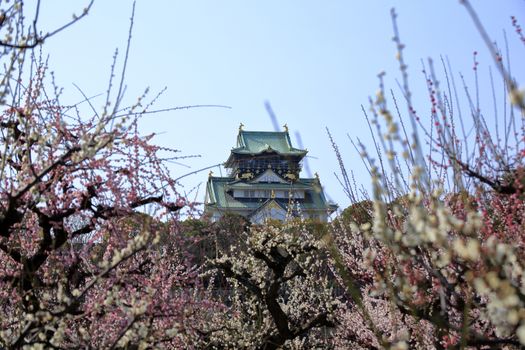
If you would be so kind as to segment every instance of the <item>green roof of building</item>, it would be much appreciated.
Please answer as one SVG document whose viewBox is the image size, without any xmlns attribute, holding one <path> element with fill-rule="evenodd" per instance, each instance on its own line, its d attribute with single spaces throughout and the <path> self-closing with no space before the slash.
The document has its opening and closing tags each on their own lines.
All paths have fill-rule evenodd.
<svg viewBox="0 0 525 350">
<path fill-rule="evenodd" d="M 243 188 L 265 189 L 282 189 L 286 190 L 299 189 L 306 190 L 309 194 L 309 200 L 305 201 L 297 200 L 302 210 L 322 210 L 333 211 L 338 207 L 334 204 L 328 203 L 317 179 L 301 178 L 297 182 L 289 184 L 280 184 L 270 183 L 266 184 L 260 183 L 242 183 L 231 177 L 209 177 L 207 184 L 208 199 L 206 206 L 216 208 L 222 210 L 255 210 L 265 203 L 265 198 L 260 201 L 248 200 L 238 200 L 226 192 L 234 188 L 240 189 Z M 283 205 L 287 206 L 289 200 L 285 199 L 274 199 Z"/>
<path fill-rule="evenodd" d="M 301 180 L 291 183 L 278 183 L 250 182 L 246 182 L 238 180 L 233 180 L 232 182 L 227 184 L 224 188 L 227 190 L 234 189 L 247 189 L 276 190 L 284 190 L 299 189 L 306 190 L 312 188 L 312 184 L 308 182 L 301 182 Z"/>
<path fill-rule="evenodd" d="M 253 155 L 265 152 L 270 152 L 274 151 L 279 154 L 284 155 L 291 155 L 302 156 L 306 155 L 307 151 L 293 147 L 288 133 L 287 131 L 281 132 L 243 131 L 245 130 L 240 130 L 237 139 L 237 143 L 236 147 L 232 149 L 232 153 L 243 154 L 251 154 Z"/>
</svg>

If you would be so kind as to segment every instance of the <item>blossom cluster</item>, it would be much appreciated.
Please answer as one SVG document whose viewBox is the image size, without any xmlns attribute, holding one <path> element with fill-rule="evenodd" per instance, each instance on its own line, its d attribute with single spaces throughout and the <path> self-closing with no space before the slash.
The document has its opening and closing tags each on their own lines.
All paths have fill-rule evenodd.
<svg viewBox="0 0 525 350">
<path fill-rule="evenodd" d="M 411 129 L 403 121 L 397 100 L 393 97 L 395 112 L 389 107 L 383 84 L 383 73 L 380 77 L 380 89 L 375 100 L 370 99 L 371 126 L 375 126 L 377 131 L 375 148 L 379 162 L 361 145 L 363 157 L 372 177 L 373 195 L 360 201 L 348 185 L 346 191 L 353 203 L 340 218 L 332 223 L 327 241 L 334 260 L 333 268 L 340 284 L 345 290 L 344 307 L 339 308 L 341 325 L 337 328 L 337 346 L 357 348 L 433 349 L 456 348 L 493 348 L 516 349 L 525 346 L 525 322 L 524 235 L 523 216 L 525 207 L 523 150 L 524 130 L 513 126 L 515 121 L 504 120 L 503 127 L 516 133 L 504 137 L 489 130 L 480 109 L 471 109 L 474 139 L 470 139 L 456 128 L 468 122 L 454 113 L 464 107 L 453 103 L 455 90 L 442 91 L 431 60 L 424 69 L 430 104 L 428 117 L 417 113 L 412 102 L 403 50 L 393 12 L 396 46 Z M 501 54 L 489 43 L 489 50 L 496 52 L 495 61 L 503 77 L 503 89 L 509 92 L 510 99 L 503 102 L 512 114 L 525 116 L 523 96 L 516 94 L 517 83 L 501 63 Z M 475 52 L 474 74 L 477 82 L 479 63 Z M 430 145 L 430 153 L 425 157 L 423 149 L 426 144 Z M 445 77 L 450 85 L 450 71 L 445 67 Z M 464 5 L 473 13 L 469 3 L 464 1 Z M 381 132 L 382 125 L 386 125 L 386 133 Z M 466 99 L 472 104 L 468 91 Z"/>
<path fill-rule="evenodd" d="M 331 343 L 328 336 L 336 321 L 336 313 L 339 303 L 331 288 L 326 266 L 326 250 L 322 248 L 322 243 L 309 232 L 301 221 L 292 221 L 282 224 L 268 224 L 260 226 L 252 226 L 243 236 L 243 241 L 232 245 L 229 252 L 209 262 L 211 269 L 206 275 L 227 278 L 222 297 L 227 299 L 229 307 L 219 314 L 215 315 L 208 329 L 209 338 L 205 346 L 240 348 L 263 348 L 268 349 L 287 348 L 294 349 L 327 346 Z"/>
</svg>

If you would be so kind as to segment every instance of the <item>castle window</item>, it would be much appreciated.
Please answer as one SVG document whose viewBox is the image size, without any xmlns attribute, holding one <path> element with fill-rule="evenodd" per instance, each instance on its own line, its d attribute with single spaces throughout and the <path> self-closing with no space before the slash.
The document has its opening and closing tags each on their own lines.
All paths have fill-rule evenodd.
<svg viewBox="0 0 525 350">
<path fill-rule="evenodd" d="M 255 198 L 256 196 L 256 195 L 255 191 L 251 190 L 244 190 L 244 198 Z"/>
</svg>

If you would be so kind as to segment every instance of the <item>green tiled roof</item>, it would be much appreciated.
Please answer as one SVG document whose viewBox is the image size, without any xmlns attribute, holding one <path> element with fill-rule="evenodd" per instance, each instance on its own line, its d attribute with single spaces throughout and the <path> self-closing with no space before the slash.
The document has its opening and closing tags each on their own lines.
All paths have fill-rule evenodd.
<svg viewBox="0 0 525 350">
<path fill-rule="evenodd" d="M 305 150 L 297 149 L 292 146 L 288 132 L 272 132 L 248 131 L 240 130 L 237 139 L 237 147 L 232 149 L 232 153 L 245 154 L 257 154 L 274 151 L 283 155 L 294 155 L 303 156 L 308 152 Z"/>
<path fill-rule="evenodd" d="M 235 181 L 235 178 L 227 177 L 209 177 L 207 184 L 207 190 L 209 198 L 208 206 L 213 206 L 219 209 L 243 209 L 241 208 L 250 209 L 255 209 L 261 204 L 256 202 L 242 202 L 237 200 L 228 194 L 227 195 L 225 187 L 229 183 Z"/>
<path fill-rule="evenodd" d="M 320 186 L 317 179 L 302 178 L 298 181 L 290 185 L 270 183 L 271 184 L 238 182 L 234 177 L 209 177 L 206 190 L 208 194 L 208 200 L 206 206 L 224 210 L 232 209 L 233 210 L 255 210 L 265 203 L 265 198 L 260 201 L 240 200 L 236 199 L 227 193 L 227 191 L 234 188 L 241 189 L 249 188 L 258 189 L 283 189 L 287 190 L 294 189 L 300 189 L 305 190 L 309 195 L 309 201 L 305 202 L 301 200 L 297 200 L 303 210 L 335 210 L 337 206 L 328 203 Z M 274 199 L 286 207 L 289 201 L 285 199 Z"/>
<path fill-rule="evenodd" d="M 307 183 L 303 183 L 299 181 L 290 184 L 282 183 L 266 183 L 262 182 L 258 183 L 250 183 L 242 181 L 235 181 L 235 180 L 225 186 L 226 190 L 235 189 L 243 189 L 241 190 L 247 189 L 276 190 L 307 189 L 311 189 L 312 185 Z"/>
</svg>

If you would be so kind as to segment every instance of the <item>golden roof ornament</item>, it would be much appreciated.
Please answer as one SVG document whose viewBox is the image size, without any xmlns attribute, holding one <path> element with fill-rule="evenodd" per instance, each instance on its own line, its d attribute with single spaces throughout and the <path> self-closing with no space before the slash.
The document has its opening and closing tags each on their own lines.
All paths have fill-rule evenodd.
<svg viewBox="0 0 525 350">
<path fill-rule="evenodd" d="M 212 169 L 211 171 L 210 169 L 208 176 L 211 177 L 212 177 L 213 173 Z"/>
<path fill-rule="evenodd" d="M 315 174 L 314 173 L 316 179 L 318 180 L 316 181 L 320 181 L 319 175 L 316 171 Z"/>
<path fill-rule="evenodd" d="M 286 123 L 283 125 L 283 127 L 286 133 L 287 131 L 288 133 L 288 127 Z"/>
<path fill-rule="evenodd" d="M 271 191 L 271 198 L 274 199 L 275 199 L 275 191 L 273 188 Z"/>
<path fill-rule="evenodd" d="M 245 125 L 241 122 L 239 126 L 239 131 L 242 131 L 244 126 Z"/>
</svg>

